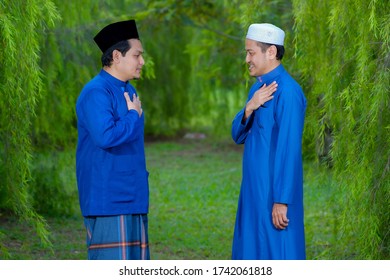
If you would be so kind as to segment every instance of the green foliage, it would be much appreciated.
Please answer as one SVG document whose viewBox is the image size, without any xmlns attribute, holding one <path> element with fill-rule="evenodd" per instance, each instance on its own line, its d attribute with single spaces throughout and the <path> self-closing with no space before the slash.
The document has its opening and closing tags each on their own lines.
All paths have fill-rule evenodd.
<svg viewBox="0 0 390 280">
<path fill-rule="evenodd" d="M 230 260 L 234 225 L 241 178 L 241 165 L 243 146 L 236 145 L 228 139 L 217 141 L 210 139 L 197 140 L 163 141 L 148 143 L 145 148 L 148 169 L 150 173 L 150 192 L 149 235 L 151 258 L 155 260 Z M 0 237 L 0 243 L 7 244 L 8 254 L 2 254 L 0 248 L 0 259 L 32 260 L 36 259 L 79 260 L 86 259 L 85 229 L 79 209 L 73 216 L 47 217 L 53 242 L 53 253 L 41 247 L 40 242 L 33 234 L 31 228 L 11 217 L 0 216 L 0 227 L 8 234 Z M 326 169 L 311 162 L 305 162 L 305 214 L 307 249 L 307 259 L 326 259 L 330 257 L 325 252 L 334 252 L 337 244 L 331 241 L 337 237 L 333 231 L 335 218 L 341 209 L 335 202 L 329 207 L 318 207 L 334 197 L 339 190 Z M 60 161 L 64 163 L 74 161 L 75 154 L 70 150 L 56 153 L 46 153 L 37 155 L 38 161 L 37 166 L 52 166 L 54 162 Z M 61 181 L 69 185 L 75 185 L 75 175 L 64 169 L 61 176 Z M 340 256 L 331 256 L 335 259 Z"/>
<path fill-rule="evenodd" d="M 335 178 L 340 188 L 338 199 L 334 202 L 343 206 L 339 218 L 338 235 L 338 249 L 346 259 L 378 259 L 389 256 L 389 208 L 389 138 L 389 83 L 390 23 L 389 19 L 390 7 L 386 1 L 361 1 L 329 1 L 320 3 L 319 1 L 293 1 L 294 7 L 296 42 L 296 55 L 299 62 L 299 68 L 303 75 L 309 101 L 308 114 L 309 133 L 311 137 L 317 138 L 322 150 L 325 146 L 325 135 L 331 132 L 332 140 L 331 158 Z"/>
<path fill-rule="evenodd" d="M 31 170 L 34 175 L 34 180 L 31 184 L 31 194 L 34 208 L 39 213 L 47 217 L 73 216 L 75 213 L 79 213 L 79 209 L 74 165 L 75 161 L 73 151 L 66 152 L 62 151 L 57 151 L 53 152 L 43 152 L 36 155 L 34 165 L 31 166 Z"/>
<path fill-rule="evenodd" d="M 146 147 L 147 157 L 150 174 L 151 198 L 151 203 L 149 219 L 149 225 L 152 259 L 230 259 L 231 247 L 240 181 L 240 166 L 241 150 L 232 143 L 214 143 L 194 140 L 180 143 L 169 142 L 165 143 L 154 143 Z"/>
<path fill-rule="evenodd" d="M 1 96 L 0 107 L 1 112 L 0 121 L 0 175 L 2 179 L 0 183 L 0 209 L 14 212 L 23 220 L 33 225 L 45 246 L 50 245 L 48 238 L 48 231 L 44 220 L 33 209 L 29 195 L 29 191 L 31 176 L 29 165 L 32 159 L 30 134 L 32 121 L 35 116 L 35 108 L 42 89 L 42 74 L 38 63 L 40 55 L 40 35 L 36 30 L 43 30 L 48 24 L 52 24 L 58 16 L 51 1 L 43 1 L 35 0 L 26 5 L 24 1 L 0 1 L 0 42 L 1 46 L 0 59 L 2 63 L 0 70 L 0 92 Z"/>
<path fill-rule="evenodd" d="M 339 189 L 338 195 L 328 199 L 333 205 L 339 218 L 333 229 L 336 237 L 330 241 L 338 246 L 326 245 L 322 256 L 330 258 L 381 259 L 390 256 L 389 209 L 390 188 L 389 121 L 390 9 L 387 0 L 328 1 L 306 0 L 216 1 L 164 0 L 144 1 L 126 0 L 108 1 L 102 0 L 56 1 L 30 0 L 27 6 L 24 0 L 0 0 L 0 130 L 0 209 L 10 210 L 32 223 L 45 244 L 49 244 L 45 220 L 34 211 L 71 215 L 74 211 L 75 186 L 66 179 L 64 173 L 74 172 L 70 158 L 57 156 L 63 148 L 74 149 L 77 137 L 75 103 L 81 89 L 100 69 L 100 52 L 91 38 L 106 24 L 130 18 L 136 19 L 145 51 L 146 63 L 141 81 L 133 81 L 142 99 L 146 118 L 146 134 L 156 136 L 171 136 L 190 131 L 200 130 L 225 138 L 229 138 L 231 121 L 235 113 L 243 106 L 251 80 L 245 68 L 244 38 L 247 27 L 254 22 L 272 22 L 286 30 L 286 53 L 282 63 L 303 86 L 308 102 L 303 144 L 305 159 L 313 159 L 318 156 L 332 168 L 333 181 Z M 44 199 L 46 194 L 51 194 L 51 200 Z M 56 163 L 50 160 L 53 156 L 58 157 Z M 0 232 L 0 241 L 5 238 Z M 41 155 L 36 157 L 35 149 Z"/>
<path fill-rule="evenodd" d="M 7 236 L 1 231 L 0 232 L 0 259 L 11 259 L 11 253 L 10 255 L 9 250 L 4 244 Z"/>
<path fill-rule="evenodd" d="M 39 106 L 37 109 L 37 116 L 33 131 L 34 135 L 33 139 L 36 146 L 41 147 L 53 146 L 56 147 L 63 147 L 75 142 L 77 135 L 75 115 L 75 104 L 77 96 L 86 80 L 90 79 L 94 71 L 99 68 L 98 56 L 92 54 L 97 53 L 94 47 L 93 42 L 89 39 L 93 37 L 96 26 L 92 21 L 93 13 L 99 19 L 99 1 L 94 1 L 85 0 L 81 1 L 55 1 L 62 20 L 54 27 L 46 29 L 42 37 L 41 44 L 43 45 L 40 63 L 44 73 L 43 86 L 43 93 L 39 101 Z M 89 7 L 85 9 L 79 7 Z"/>
<path fill-rule="evenodd" d="M 33 127 L 33 140 L 35 146 L 45 149 L 49 146 L 56 149 L 61 149 L 65 147 L 75 147 L 77 136 L 75 106 L 77 98 L 82 88 L 101 69 L 100 51 L 92 39 L 102 27 L 112 22 L 128 19 L 134 17 L 139 1 L 109 1 L 99 0 L 63 1 L 55 0 L 56 5 L 61 16 L 61 22 L 55 26 L 46 30 L 43 35 L 41 43 L 43 46 L 40 64 L 44 72 L 43 87 L 42 93 L 37 110 L 37 117 Z M 147 58 L 147 69 L 143 73 L 147 79 L 153 78 L 153 61 Z"/>
<path fill-rule="evenodd" d="M 99 51 L 91 38 L 105 25 L 114 21 L 135 18 L 144 47 L 146 63 L 142 79 L 134 82 L 142 99 L 146 117 L 146 134 L 154 136 L 173 136 L 189 130 L 202 130 L 225 137 L 229 135 L 232 115 L 243 106 L 248 88 L 248 77 L 244 68 L 244 40 L 245 30 L 251 21 L 267 20 L 274 21 L 280 16 L 285 27 L 290 30 L 292 25 L 291 3 L 283 1 L 260 1 L 255 4 L 224 1 L 184 1 L 180 0 L 138 1 L 125 0 L 115 1 L 55 1 L 62 18 L 61 23 L 47 31 L 44 43 L 45 48 L 41 57 L 41 64 L 45 74 L 43 95 L 37 113 L 39 117 L 34 124 L 34 144 L 43 147 L 50 145 L 56 147 L 74 146 L 77 133 L 74 106 L 77 97 L 84 84 L 96 74 L 100 68 Z M 261 12 L 252 14 L 253 9 Z"/>
<path fill-rule="evenodd" d="M 84 260 L 88 257 L 85 242 L 85 230 L 81 216 L 73 217 L 47 217 L 47 223 L 51 232 L 51 239 L 53 243 L 52 251 L 42 246 L 41 241 L 36 235 L 31 227 L 27 224 L 21 223 L 14 216 L 9 216 L 1 220 L 1 228 L 8 234 L 0 237 L 0 243 L 6 244 L 3 248 L 0 247 L 0 260 Z"/>
</svg>

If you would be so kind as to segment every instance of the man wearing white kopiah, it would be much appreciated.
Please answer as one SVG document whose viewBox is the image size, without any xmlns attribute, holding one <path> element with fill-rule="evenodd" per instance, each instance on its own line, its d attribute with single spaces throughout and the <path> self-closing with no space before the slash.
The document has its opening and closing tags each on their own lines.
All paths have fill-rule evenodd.
<svg viewBox="0 0 390 280">
<path fill-rule="evenodd" d="M 246 59 L 250 74 L 256 80 L 251 88 L 244 108 L 238 112 L 232 123 L 232 138 L 238 144 L 244 144 L 243 164 L 242 169 L 243 173 L 235 225 L 232 252 L 232 259 L 306 259 L 305 247 L 303 193 L 303 175 L 301 146 L 306 106 L 306 99 L 302 90 L 298 83 L 290 76 L 281 63 L 284 52 L 284 31 L 271 24 L 263 23 L 250 25 L 245 39 Z"/>
</svg>

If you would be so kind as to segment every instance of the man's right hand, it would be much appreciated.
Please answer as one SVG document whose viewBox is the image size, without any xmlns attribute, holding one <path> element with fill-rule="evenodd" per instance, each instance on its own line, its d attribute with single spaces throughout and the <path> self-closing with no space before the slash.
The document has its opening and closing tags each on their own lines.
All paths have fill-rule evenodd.
<svg viewBox="0 0 390 280">
<path fill-rule="evenodd" d="M 141 116 L 143 111 L 142 109 L 141 102 L 138 96 L 134 93 L 133 96 L 133 100 L 132 102 L 129 96 L 128 92 L 126 92 L 125 91 L 124 96 L 126 100 L 128 110 L 132 110 L 133 109 L 137 111 L 139 115 L 140 116 Z"/>
<path fill-rule="evenodd" d="M 249 118 L 250 115 L 261 106 L 268 101 L 272 99 L 273 99 L 273 94 L 277 89 L 278 84 L 274 81 L 269 85 L 267 87 L 265 83 L 260 89 L 256 91 L 252 97 L 248 102 L 246 105 L 245 112 L 245 119 Z"/>
</svg>

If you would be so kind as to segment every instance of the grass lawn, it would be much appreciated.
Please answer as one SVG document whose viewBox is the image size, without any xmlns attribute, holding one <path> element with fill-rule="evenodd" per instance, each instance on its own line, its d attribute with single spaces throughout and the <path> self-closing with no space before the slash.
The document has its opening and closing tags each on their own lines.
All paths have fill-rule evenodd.
<svg viewBox="0 0 390 280">
<path fill-rule="evenodd" d="M 230 259 L 232 238 L 241 177 L 242 146 L 238 146 L 231 142 L 212 142 L 208 140 L 183 140 L 179 141 L 151 142 L 146 144 L 147 163 L 150 174 L 150 198 L 149 231 L 151 258 L 157 260 L 189 260 L 193 259 L 208 260 L 212 259 L 219 260 Z M 0 259 L 57 259 L 61 260 L 72 259 L 86 259 L 84 223 L 79 212 L 69 217 L 45 217 L 52 235 L 53 249 L 43 248 L 38 238 L 30 227 L 17 219 L 0 213 L 0 242 L 6 249 L 0 250 Z M 305 209 L 307 252 L 308 259 L 326 259 L 330 248 L 334 210 L 327 206 L 332 193 L 331 182 L 315 166 L 305 162 Z M 73 173 L 65 180 L 74 182 L 69 187 L 76 191 Z M 75 151 L 70 151 L 66 156 L 70 159 L 71 171 L 74 160 L 72 155 Z"/>
</svg>

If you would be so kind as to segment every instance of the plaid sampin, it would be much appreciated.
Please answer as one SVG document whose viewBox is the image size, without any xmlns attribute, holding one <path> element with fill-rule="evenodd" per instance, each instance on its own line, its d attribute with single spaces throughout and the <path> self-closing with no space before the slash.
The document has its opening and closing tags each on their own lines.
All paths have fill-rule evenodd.
<svg viewBox="0 0 390 280">
<path fill-rule="evenodd" d="M 117 216 L 95 217 L 88 217 L 84 218 L 87 234 L 88 259 L 93 260 L 149 260 L 150 258 L 148 239 L 148 224 L 147 215 L 121 215 Z"/>
</svg>

